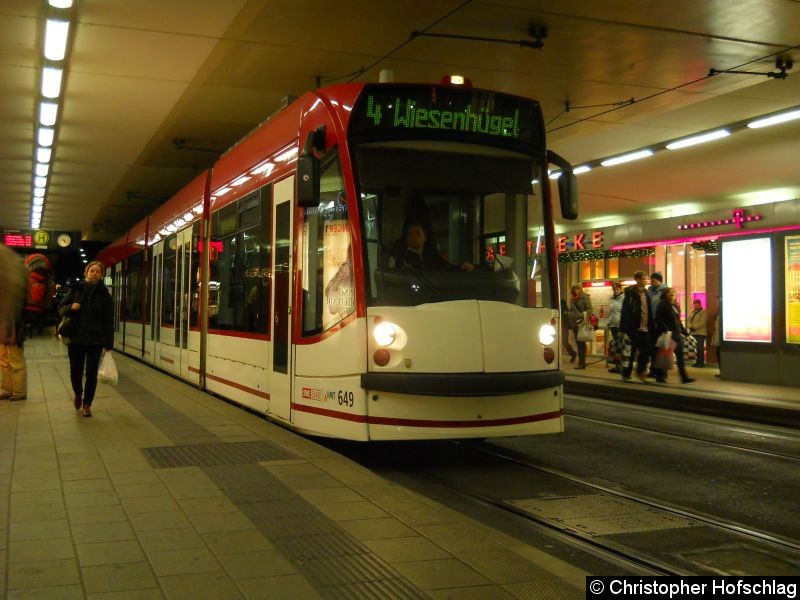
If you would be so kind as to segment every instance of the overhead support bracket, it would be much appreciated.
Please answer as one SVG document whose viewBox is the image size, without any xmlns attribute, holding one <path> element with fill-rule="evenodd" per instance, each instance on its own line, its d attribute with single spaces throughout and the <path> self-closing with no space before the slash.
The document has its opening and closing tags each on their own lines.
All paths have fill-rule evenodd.
<svg viewBox="0 0 800 600">
<path fill-rule="evenodd" d="M 709 71 L 708 76 L 710 77 L 719 74 L 732 74 L 755 75 L 759 75 L 782 80 L 788 77 L 787 71 L 793 68 L 793 61 L 791 58 L 777 57 L 775 64 L 777 71 L 763 72 L 755 72 L 735 70 L 720 70 L 712 68 Z"/>
<path fill-rule="evenodd" d="M 184 138 L 174 138 L 172 141 L 176 150 L 187 150 L 213 153 L 217 154 L 221 154 L 226 151 L 208 147 L 203 147 L 199 145 L 192 145 L 195 144 L 200 144 L 204 143 L 213 144 L 219 144 L 222 142 L 216 142 L 205 140 L 191 140 Z"/>
<path fill-rule="evenodd" d="M 544 40 L 548 35 L 547 27 L 542 25 L 530 25 L 528 34 L 533 40 L 524 39 L 522 40 L 509 40 L 476 36 L 471 36 L 452 34 L 433 33 L 422 31 L 415 31 L 411 33 L 410 38 L 413 39 L 417 37 L 434 37 L 474 41 L 508 44 L 534 49 L 542 49 L 544 44 Z"/>
</svg>

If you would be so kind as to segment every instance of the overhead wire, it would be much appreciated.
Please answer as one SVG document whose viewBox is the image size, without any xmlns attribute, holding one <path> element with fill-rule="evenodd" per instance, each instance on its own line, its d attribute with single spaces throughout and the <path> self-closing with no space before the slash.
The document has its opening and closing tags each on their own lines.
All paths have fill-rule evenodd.
<svg viewBox="0 0 800 600">
<path fill-rule="evenodd" d="M 364 67 L 347 82 L 352 82 L 363 74 L 370 70 L 380 63 L 388 58 L 407 45 L 418 36 L 412 36 L 376 60 L 368 66 Z M 437 25 L 472 2 L 472 0 L 466 0 L 459 5 L 421 30 L 416 33 L 424 33 Z"/>
<path fill-rule="evenodd" d="M 638 99 L 633 98 L 618 106 L 549 130 L 545 133 L 551 133 L 604 115 L 638 103 L 646 101 L 664 94 L 672 92 L 699 82 L 724 73 L 724 71 L 711 74 L 710 73 L 698 78 L 652 94 Z M 731 69 L 740 69 L 748 65 L 770 58 L 777 56 L 786 52 L 800 48 L 800 44 L 757 58 L 750 60 L 733 67 Z M 556 117 L 550 120 L 546 126 L 553 122 L 567 111 L 564 109 Z"/>
</svg>

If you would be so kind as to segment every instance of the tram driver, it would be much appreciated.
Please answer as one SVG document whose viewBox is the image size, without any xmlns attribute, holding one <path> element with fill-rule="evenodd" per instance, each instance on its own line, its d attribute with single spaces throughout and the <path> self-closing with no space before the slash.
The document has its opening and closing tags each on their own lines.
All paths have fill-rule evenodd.
<svg viewBox="0 0 800 600">
<path fill-rule="evenodd" d="M 405 244 L 400 243 L 401 248 L 396 258 L 396 266 L 400 268 L 409 268 L 413 270 L 456 270 L 473 271 L 475 267 L 472 263 L 465 261 L 459 266 L 451 264 L 441 256 L 433 242 L 429 242 L 425 228 L 420 222 L 413 222 L 406 228 Z"/>
</svg>

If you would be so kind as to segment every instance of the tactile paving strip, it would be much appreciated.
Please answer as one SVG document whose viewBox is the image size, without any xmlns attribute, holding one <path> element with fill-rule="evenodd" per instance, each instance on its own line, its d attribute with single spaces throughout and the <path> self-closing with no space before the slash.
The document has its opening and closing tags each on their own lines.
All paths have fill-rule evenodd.
<svg viewBox="0 0 800 600">
<path fill-rule="evenodd" d="M 221 443 L 218 437 L 129 378 L 125 377 L 123 394 L 127 400 L 173 441 L 194 442 L 181 445 L 143 448 L 142 452 L 155 468 L 200 467 L 228 498 L 282 553 L 315 588 L 320 596 L 327 599 L 388 598 L 402 600 L 428 597 L 382 559 L 268 471 L 257 463 L 261 461 L 296 459 L 296 455 L 269 441 Z"/>
<path fill-rule="evenodd" d="M 250 521 L 290 560 L 323 598 L 362 598 L 366 599 L 381 598 L 406 599 L 427 597 L 383 560 L 269 472 L 258 464 L 230 466 L 211 466 L 203 469 L 212 480 Z"/>
<path fill-rule="evenodd" d="M 268 441 L 255 441 L 251 442 L 238 442 L 169 446 L 142 448 L 143 453 L 154 468 L 168 468 L 192 466 L 210 466 L 253 463 L 263 460 L 280 460 L 296 458 L 295 455 Z"/>
</svg>

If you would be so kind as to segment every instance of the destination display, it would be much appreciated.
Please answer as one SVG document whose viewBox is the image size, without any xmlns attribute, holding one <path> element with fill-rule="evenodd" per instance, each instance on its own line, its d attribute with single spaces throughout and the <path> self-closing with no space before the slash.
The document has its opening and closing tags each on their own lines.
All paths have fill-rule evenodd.
<svg viewBox="0 0 800 600">
<path fill-rule="evenodd" d="M 544 131 L 540 106 L 537 101 L 487 91 L 468 88 L 398 84 L 394 85 L 373 85 L 366 85 L 353 110 L 350 123 L 350 137 L 363 141 L 381 139 L 440 139 L 511 147 L 527 153 L 545 150 Z"/>
</svg>

